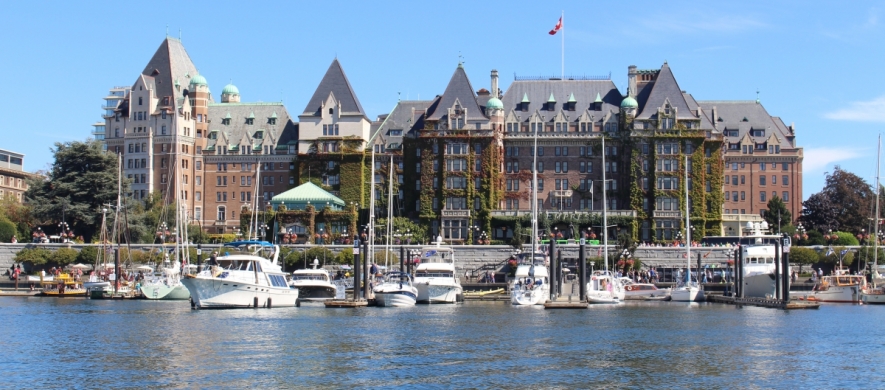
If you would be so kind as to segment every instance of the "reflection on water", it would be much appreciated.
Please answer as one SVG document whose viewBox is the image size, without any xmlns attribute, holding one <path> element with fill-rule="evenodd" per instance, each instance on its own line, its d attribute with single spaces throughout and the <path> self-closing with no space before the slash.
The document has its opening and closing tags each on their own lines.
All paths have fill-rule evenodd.
<svg viewBox="0 0 885 390">
<path fill-rule="evenodd" d="M 400 308 L 326 309 L 320 304 L 305 304 L 299 308 L 216 311 L 191 311 L 187 302 L 136 301 L 36 298 L 3 298 L 2 323 L 18 336 L 4 338 L 5 352 L 0 362 L 11 383 L 28 383 L 30 387 L 252 387 L 256 388 L 416 386 L 429 387 L 664 387 L 796 387 L 802 384 L 828 388 L 869 387 L 885 379 L 880 363 L 885 357 L 885 333 L 879 325 L 885 318 L 885 306 L 827 305 L 818 310 L 789 312 L 752 307 L 654 302 L 592 307 L 587 310 L 549 311 L 539 307 L 515 307 L 503 302 L 471 302 L 459 305 L 440 305 Z"/>
</svg>

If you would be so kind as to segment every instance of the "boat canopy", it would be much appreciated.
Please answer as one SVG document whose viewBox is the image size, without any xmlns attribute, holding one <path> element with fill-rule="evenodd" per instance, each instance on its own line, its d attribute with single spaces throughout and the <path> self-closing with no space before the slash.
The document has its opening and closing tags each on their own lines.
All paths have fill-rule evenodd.
<svg viewBox="0 0 885 390">
<path fill-rule="evenodd" d="M 256 246 L 273 247 L 274 245 L 266 241 L 250 240 L 245 241 L 236 241 L 224 244 L 223 247 L 229 247 L 238 248 L 244 246 Z"/>
</svg>

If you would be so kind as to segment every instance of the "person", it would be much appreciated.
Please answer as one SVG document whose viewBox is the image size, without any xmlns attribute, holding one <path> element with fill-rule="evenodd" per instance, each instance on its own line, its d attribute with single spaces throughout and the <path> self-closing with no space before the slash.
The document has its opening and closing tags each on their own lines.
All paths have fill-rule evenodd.
<svg viewBox="0 0 885 390">
<path fill-rule="evenodd" d="M 213 251 L 211 255 L 210 256 L 208 263 L 211 266 L 216 266 L 218 265 L 217 258 L 217 251 Z"/>
<path fill-rule="evenodd" d="M 13 275 L 15 282 L 15 291 L 18 291 L 18 287 L 19 279 L 21 272 L 21 268 L 20 263 L 18 266 L 17 264 Z"/>
<path fill-rule="evenodd" d="M 821 278 L 822 278 L 824 274 L 823 275 L 823 271 L 822 268 L 819 268 L 818 273 L 818 277 Z"/>
<path fill-rule="evenodd" d="M 17 243 L 17 239 L 15 235 L 13 235 L 11 239 L 11 243 L 13 243 L 13 244 Z"/>
<path fill-rule="evenodd" d="M 378 272 L 378 268 L 376 264 L 374 263 L 371 264 L 370 271 L 371 275 L 376 276 L 377 276 Z"/>
</svg>

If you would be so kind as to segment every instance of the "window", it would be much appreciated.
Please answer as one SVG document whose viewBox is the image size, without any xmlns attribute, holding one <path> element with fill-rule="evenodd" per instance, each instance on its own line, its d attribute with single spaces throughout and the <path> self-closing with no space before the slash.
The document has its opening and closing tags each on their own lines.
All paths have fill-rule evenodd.
<svg viewBox="0 0 885 390">
<path fill-rule="evenodd" d="M 448 172 L 462 172 L 466 170 L 467 166 L 467 159 L 447 159 L 446 162 L 447 168 L 446 166 Z"/>
<path fill-rule="evenodd" d="M 766 175 L 765 177 L 764 175 L 759 177 L 760 181 L 759 184 L 762 185 L 766 185 Z"/>
<path fill-rule="evenodd" d="M 765 171 L 766 169 L 766 163 L 761 163 L 758 165 L 760 165 L 759 167 L 761 171 Z"/>
<path fill-rule="evenodd" d="M 745 179 L 745 175 L 741 175 L 740 178 L 740 184 L 742 185 L 746 184 Z"/>
<path fill-rule="evenodd" d="M 218 207 L 217 220 L 221 221 L 225 221 L 226 219 L 226 207 L 224 206 L 220 206 Z"/>
<path fill-rule="evenodd" d="M 742 201 L 746 200 L 745 191 L 741 191 L 740 194 L 740 200 Z"/>
<path fill-rule="evenodd" d="M 443 232 L 444 238 L 448 239 L 459 240 L 467 238 L 467 220 L 443 220 Z"/>
<path fill-rule="evenodd" d="M 788 183 L 789 176 L 785 175 L 783 175 L 782 178 L 782 185 L 786 186 Z"/>
<path fill-rule="evenodd" d="M 766 193 L 763 191 L 759 193 L 760 197 L 760 202 L 766 202 Z"/>
<path fill-rule="evenodd" d="M 506 190 L 509 191 L 519 191 L 519 180 L 517 179 L 507 179 L 506 182 Z"/>
<path fill-rule="evenodd" d="M 254 121 L 254 118 L 246 118 L 245 123 L 247 125 L 253 125 Z"/>
<path fill-rule="evenodd" d="M 785 191 L 783 192 L 782 193 L 782 199 L 784 202 L 788 202 L 789 200 L 789 192 Z"/>
<path fill-rule="evenodd" d="M 787 171 L 788 169 L 788 163 L 782 163 L 782 170 Z"/>
<path fill-rule="evenodd" d="M 776 185 L 777 183 L 777 177 L 776 175 L 772 175 L 771 179 L 771 183 L 772 185 Z"/>
<path fill-rule="evenodd" d="M 468 153 L 468 149 L 467 144 L 459 143 L 448 143 L 446 146 L 446 153 L 451 154 L 460 155 Z"/>
</svg>

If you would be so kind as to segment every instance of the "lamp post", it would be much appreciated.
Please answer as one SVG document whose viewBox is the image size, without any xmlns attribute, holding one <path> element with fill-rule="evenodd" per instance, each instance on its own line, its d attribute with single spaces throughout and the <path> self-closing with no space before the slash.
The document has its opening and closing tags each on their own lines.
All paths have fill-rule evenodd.
<svg viewBox="0 0 885 390">
<path fill-rule="evenodd" d="M 167 235 L 169 234 L 168 229 L 166 222 L 162 222 L 159 227 L 158 231 L 157 232 L 157 237 L 161 239 L 160 240 L 161 244 L 165 244 Z"/>
<path fill-rule="evenodd" d="M 59 236 L 61 237 L 63 243 L 67 243 L 69 234 L 68 235 L 69 230 L 69 226 L 66 222 L 62 221 L 58 225 L 60 232 Z"/>
</svg>

